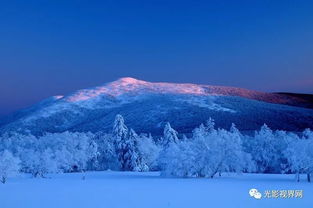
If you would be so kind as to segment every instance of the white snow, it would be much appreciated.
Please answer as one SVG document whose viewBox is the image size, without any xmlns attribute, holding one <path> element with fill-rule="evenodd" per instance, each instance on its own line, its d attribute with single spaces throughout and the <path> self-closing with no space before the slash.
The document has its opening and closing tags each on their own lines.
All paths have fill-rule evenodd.
<svg viewBox="0 0 313 208">
<path fill-rule="evenodd" d="M 285 96 L 271 93 L 260 92 L 241 88 L 221 86 L 204 85 L 200 84 L 181 83 L 149 82 L 129 77 L 124 77 L 112 82 L 106 83 L 96 87 L 79 90 L 71 94 L 63 96 L 55 96 L 52 98 L 55 102 L 44 108 L 39 108 L 37 112 L 23 119 L 26 122 L 30 122 L 40 117 L 48 117 L 58 112 L 67 110 L 80 114 L 80 107 L 89 109 L 106 108 L 112 108 L 136 101 L 142 99 L 147 95 L 157 94 L 168 95 L 186 95 L 190 97 L 182 100 L 190 104 L 218 111 L 226 111 L 234 113 L 237 111 L 224 107 L 214 103 L 214 97 L 223 96 L 235 96 L 272 103 L 282 104 L 291 102 L 290 98 L 286 98 Z M 212 99 L 211 103 L 207 102 L 208 99 Z"/>
<path fill-rule="evenodd" d="M 113 82 L 107 83 L 97 87 L 79 90 L 67 96 L 54 96 L 53 99 L 57 102 L 45 108 L 41 109 L 40 108 L 38 113 L 25 119 L 25 121 L 30 121 L 37 118 L 37 114 L 43 117 L 48 117 L 53 114 L 63 110 L 71 110 L 78 114 L 80 113 L 79 110 L 74 110 L 78 107 L 82 107 L 90 109 L 96 109 L 99 107 L 104 108 L 102 107 L 111 108 L 142 99 L 147 95 L 156 94 L 161 94 L 190 95 L 190 98 L 181 100 L 194 105 L 211 109 L 210 110 L 236 112 L 232 110 L 213 103 L 215 96 L 232 95 L 252 98 L 265 96 L 274 96 L 270 94 L 252 91 L 238 88 L 228 87 L 224 87 L 205 85 L 191 84 L 187 83 L 183 84 L 158 82 L 148 82 L 128 77 L 121 78 Z M 207 103 L 208 98 L 212 100 L 211 103 Z M 111 102 L 112 98 L 115 102 Z"/>
<path fill-rule="evenodd" d="M 78 91 L 70 95 L 63 98 L 65 101 L 77 103 L 86 104 L 87 103 L 83 101 L 89 101 L 89 105 L 94 102 L 96 103 L 101 96 L 110 96 L 118 99 L 120 96 L 129 95 L 133 96 L 138 95 L 153 93 L 162 94 L 178 94 L 200 96 L 217 95 L 234 96 L 238 96 L 258 100 L 266 101 L 276 103 L 285 103 L 284 96 L 261 92 L 239 88 L 233 87 L 218 86 L 183 83 L 176 83 L 154 82 L 150 82 L 139 80 L 129 77 L 125 77 L 117 80 L 94 88 L 84 89 Z"/>
<path fill-rule="evenodd" d="M 34 179 L 27 175 L 24 175 L 17 178 L 9 179 L 6 184 L 0 184 L 0 208 L 68 208 L 74 207 L 77 208 L 83 207 L 94 208 L 92 207 L 127 208 L 161 208 L 170 207 L 174 208 L 195 207 L 243 207 L 247 208 L 270 207 L 280 208 L 297 207 L 311 207 L 313 203 L 313 185 L 304 180 L 299 183 L 295 182 L 293 175 L 254 174 L 232 175 L 225 175 L 213 179 L 201 178 L 164 178 L 160 176 L 158 172 L 148 172 L 144 173 L 128 172 L 115 172 L 108 171 L 104 172 L 90 172 L 86 173 L 86 179 L 82 180 L 83 173 L 59 174 L 52 175 L 45 179 Z M 250 197 L 249 192 L 251 188 L 256 188 L 263 196 L 265 190 L 303 190 L 303 198 L 277 199 L 273 199 L 261 198 L 260 200 Z"/>
<path fill-rule="evenodd" d="M 228 108 L 223 107 L 220 105 L 213 102 L 215 101 L 217 96 L 213 95 L 209 95 L 207 96 L 189 96 L 188 99 L 184 98 L 177 98 L 178 101 L 187 103 L 191 105 L 198 106 L 203 108 L 207 108 L 211 110 L 220 111 L 225 111 L 233 113 L 236 113 L 236 111 Z"/>
</svg>

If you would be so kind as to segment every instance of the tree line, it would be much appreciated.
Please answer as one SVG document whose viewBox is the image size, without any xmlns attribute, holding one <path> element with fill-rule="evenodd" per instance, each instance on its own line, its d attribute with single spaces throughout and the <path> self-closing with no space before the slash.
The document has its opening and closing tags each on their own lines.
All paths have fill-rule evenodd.
<svg viewBox="0 0 313 208">
<path fill-rule="evenodd" d="M 49 173 L 78 172 L 107 170 L 132 171 L 160 171 L 163 176 L 190 177 L 214 177 L 228 172 L 265 173 L 279 173 L 296 174 L 298 182 L 301 174 L 306 174 L 309 183 L 313 172 L 313 132 L 307 129 L 300 134 L 283 131 L 273 131 L 265 124 L 251 136 L 242 134 L 233 123 L 229 130 L 215 128 L 214 120 L 210 119 L 205 123 L 194 129 L 190 137 L 178 134 L 169 123 L 165 124 L 163 136 L 159 138 L 154 137 L 150 134 L 137 134 L 134 130 L 127 127 L 122 116 L 117 115 L 113 124 L 112 132 L 84 133 L 78 132 L 46 133 L 41 136 L 36 136 L 29 134 L 21 134 L 14 132 L 5 133 L 0 138 L 0 182 L 5 183 L 8 177 L 21 173 L 29 173 L 36 177 L 45 177 Z"/>
</svg>

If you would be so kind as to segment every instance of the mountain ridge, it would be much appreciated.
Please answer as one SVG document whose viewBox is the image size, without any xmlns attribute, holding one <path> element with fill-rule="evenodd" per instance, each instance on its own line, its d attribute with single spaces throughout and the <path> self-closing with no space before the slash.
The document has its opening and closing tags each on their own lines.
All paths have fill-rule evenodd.
<svg viewBox="0 0 313 208">
<path fill-rule="evenodd" d="M 254 130 L 264 123 L 276 129 L 281 129 L 297 131 L 306 128 L 313 128 L 313 109 L 303 108 L 304 101 L 298 97 L 290 97 L 289 95 L 269 93 L 254 91 L 241 88 L 183 83 L 148 82 L 129 77 L 125 77 L 115 81 L 104 84 L 97 87 L 79 90 L 68 95 L 51 97 L 29 108 L 18 112 L 10 118 L 0 122 L 0 132 L 17 131 L 23 132 L 28 131 L 38 134 L 45 132 L 57 132 L 69 130 L 74 131 L 110 131 L 113 120 L 116 114 L 122 114 L 132 127 L 138 131 L 151 132 L 159 134 L 162 130 L 164 123 L 170 121 L 175 128 L 183 132 L 189 132 L 195 127 L 210 117 L 215 119 L 218 127 L 227 128 L 233 122 L 239 125 L 239 129 Z"/>
<path fill-rule="evenodd" d="M 279 104 L 293 105 L 300 107 L 307 107 L 301 104 L 306 101 L 301 97 L 297 96 L 291 96 L 292 93 L 269 93 L 258 91 L 245 89 L 245 88 L 222 86 L 200 84 L 184 83 L 155 82 L 149 82 L 141 80 L 136 79 L 131 77 L 123 77 L 115 81 L 106 83 L 102 85 L 96 87 L 79 90 L 73 93 L 66 96 L 60 96 L 59 95 L 60 99 L 64 99 L 70 102 L 77 102 L 86 100 L 100 96 L 104 94 L 109 95 L 115 97 L 136 91 L 138 93 L 139 90 L 146 90 L 143 92 L 156 93 L 169 93 L 180 94 L 203 95 L 217 95 L 238 96 L 256 100 Z"/>
</svg>

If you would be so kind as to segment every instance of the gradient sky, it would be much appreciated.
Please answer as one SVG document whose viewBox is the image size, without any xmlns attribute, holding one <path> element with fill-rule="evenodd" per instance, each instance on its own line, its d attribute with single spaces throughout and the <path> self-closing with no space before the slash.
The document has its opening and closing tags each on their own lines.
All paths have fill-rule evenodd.
<svg viewBox="0 0 313 208">
<path fill-rule="evenodd" d="M 20 108 L 25 107 L 52 95 L 66 94 L 75 90 L 94 86 L 123 77 L 128 76 L 150 81 L 186 82 L 219 85 L 235 86 L 264 91 L 283 91 L 313 93 L 313 1 L 264 0 L 260 1 L 226 1 L 168 0 L 122 1 L 116 0 L 90 1 L 61 1 L 53 0 L 23 1 L 5 0 L 0 2 L 0 115 L 6 114 Z"/>
</svg>

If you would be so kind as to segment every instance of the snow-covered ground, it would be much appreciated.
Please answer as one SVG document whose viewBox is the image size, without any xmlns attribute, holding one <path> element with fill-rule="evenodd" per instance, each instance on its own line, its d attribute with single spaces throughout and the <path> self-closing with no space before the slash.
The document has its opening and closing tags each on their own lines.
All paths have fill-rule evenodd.
<svg viewBox="0 0 313 208">
<path fill-rule="evenodd" d="M 115 172 L 108 171 L 104 172 L 90 172 L 86 173 L 86 179 L 82 180 L 82 174 L 80 173 L 49 175 L 49 178 L 43 179 L 34 179 L 27 175 L 22 176 L 8 180 L 7 184 L 0 184 L 0 208 L 73 208 L 87 207 L 90 208 L 96 207 L 107 208 L 149 208 L 154 207 L 158 208 L 173 207 L 181 208 L 184 207 L 240 207 L 247 208 L 268 207 L 273 207 L 277 208 L 282 207 L 312 207 L 313 203 L 313 185 L 304 181 L 299 183 L 295 182 L 293 175 L 254 174 L 232 175 L 225 175 L 214 179 L 194 178 L 164 178 L 160 176 L 158 172 L 137 173 L 135 172 Z M 264 197 L 264 190 L 303 190 L 303 198 L 275 199 L 263 198 L 259 200 L 250 197 L 248 192 L 251 188 L 255 188 L 259 190 Z"/>
</svg>

